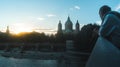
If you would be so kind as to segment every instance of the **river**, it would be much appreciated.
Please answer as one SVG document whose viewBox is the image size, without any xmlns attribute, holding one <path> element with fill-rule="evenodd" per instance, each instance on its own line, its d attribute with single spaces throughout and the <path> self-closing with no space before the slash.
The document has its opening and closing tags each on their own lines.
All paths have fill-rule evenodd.
<svg viewBox="0 0 120 67">
<path fill-rule="evenodd" d="M 44 60 L 30 59 L 23 59 L 9 58 L 0 56 L 0 67 L 63 67 L 64 65 L 63 66 L 64 62 L 60 62 L 57 60 Z"/>
</svg>

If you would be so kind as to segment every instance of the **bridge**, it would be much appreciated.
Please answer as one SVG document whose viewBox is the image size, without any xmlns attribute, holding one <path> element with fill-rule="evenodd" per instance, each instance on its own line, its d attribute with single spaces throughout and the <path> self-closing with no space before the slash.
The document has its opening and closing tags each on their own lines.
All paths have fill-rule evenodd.
<svg viewBox="0 0 120 67">
<path fill-rule="evenodd" d="M 86 67 L 120 67 L 120 50 L 115 46 L 113 46 L 115 45 L 111 43 L 107 40 L 101 37 L 99 37 L 93 50 L 86 65 Z"/>
</svg>

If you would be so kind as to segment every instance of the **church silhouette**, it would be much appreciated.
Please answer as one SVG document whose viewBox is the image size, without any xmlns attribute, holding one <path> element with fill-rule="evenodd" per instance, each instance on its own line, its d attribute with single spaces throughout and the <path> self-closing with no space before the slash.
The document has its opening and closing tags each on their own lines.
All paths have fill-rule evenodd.
<svg viewBox="0 0 120 67">
<path fill-rule="evenodd" d="M 80 25 L 78 21 L 78 19 L 75 26 L 75 29 L 73 29 L 73 24 L 69 16 L 68 17 L 68 18 L 66 22 L 65 23 L 65 29 L 62 29 L 62 26 L 61 19 L 58 24 L 58 28 L 57 33 L 70 34 L 78 34 L 80 31 Z"/>
</svg>

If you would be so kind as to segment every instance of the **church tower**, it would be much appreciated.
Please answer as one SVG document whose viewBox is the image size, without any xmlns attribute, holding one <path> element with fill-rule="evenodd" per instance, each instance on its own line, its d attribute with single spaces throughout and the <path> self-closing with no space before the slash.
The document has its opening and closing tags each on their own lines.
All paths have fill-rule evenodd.
<svg viewBox="0 0 120 67">
<path fill-rule="evenodd" d="M 58 33 L 62 33 L 62 27 L 61 20 L 59 20 L 58 29 Z"/>
<path fill-rule="evenodd" d="M 65 31 L 66 33 L 70 33 L 73 32 L 73 27 L 72 20 L 71 22 L 69 15 L 68 18 L 65 24 Z"/>
<path fill-rule="evenodd" d="M 9 27 L 10 26 L 7 26 L 6 33 L 9 34 L 10 34 Z"/>
<path fill-rule="evenodd" d="M 80 26 L 78 21 L 78 19 L 75 27 L 77 28 L 75 30 L 77 34 L 80 30 Z"/>
</svg>

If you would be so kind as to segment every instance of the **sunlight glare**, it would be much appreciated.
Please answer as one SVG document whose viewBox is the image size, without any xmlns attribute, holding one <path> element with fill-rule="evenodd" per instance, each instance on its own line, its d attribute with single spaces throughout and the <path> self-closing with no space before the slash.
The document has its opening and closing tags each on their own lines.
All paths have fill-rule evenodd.
<svg viewBox="0 0 120 67">
<path fill-rule="evenodd" d="M 33 30 L 33 26 L 29 24 L 25 23 L 16 23 L 12 25 L 12 32 L 16 34 L 18 34 L 22 32 L 32 32 Z"/>
</svg>

